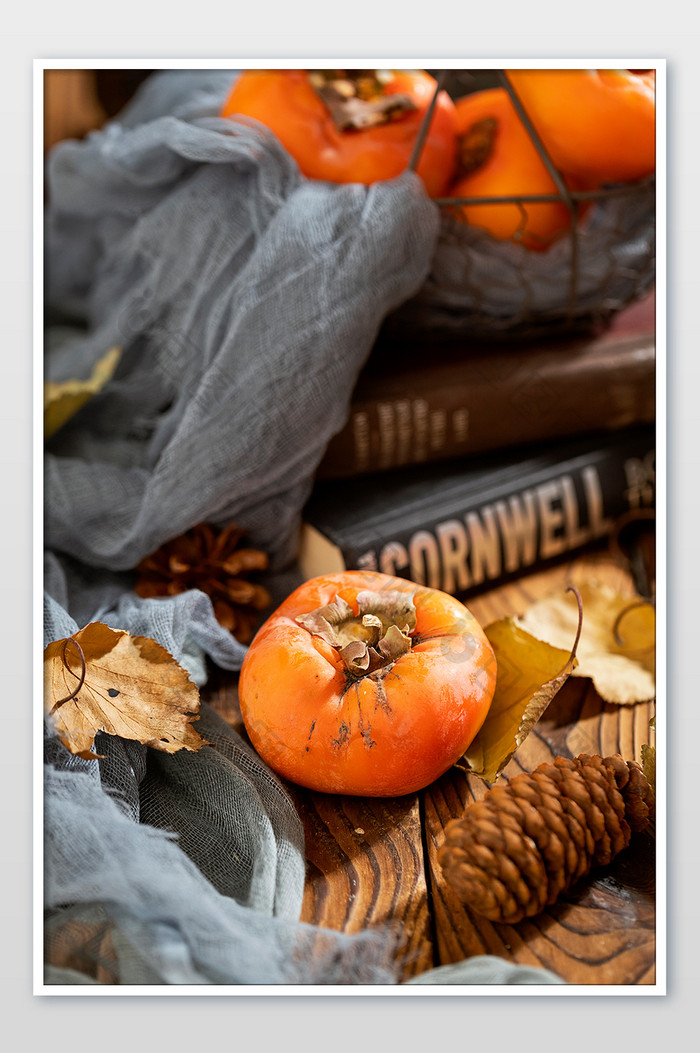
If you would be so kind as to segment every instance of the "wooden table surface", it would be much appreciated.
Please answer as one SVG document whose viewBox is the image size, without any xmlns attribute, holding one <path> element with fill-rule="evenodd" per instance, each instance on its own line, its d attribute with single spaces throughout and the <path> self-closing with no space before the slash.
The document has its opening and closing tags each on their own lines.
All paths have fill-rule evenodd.
<svg viewBox="0 0 700 1053">
<path fill-rule="evenodd" d="M 472 913 L 446 885 L 436 858 L 448 819 L 461 816 L 467 804 L 485 794 L 487 786 L 456 767 L 421 792 L 399 798 L 385 799 L 324 795 L 287 784 L 305 828 L 307 872 L 301 920 L 351 934 L 389 922 L 397 925 L 403 937 L 399 960 L 404 980 L 431 968 L 482 954 L 496 955 L 513 963 L 546 967 L 573 985 L 646 985 L 655 983 L 655 839 L 638 834 L 610 866 L 593 872 L 541 914 L 516 925 L 494 924 Z M 621 707 L 603 703 L 589 680 L 570 677 L 500 777 L 504 780 L 560 755 L 620 753 L 626 760 L 640 760 L 641 744 L 649 742 L 653 702 Z M 630 574 L 608 554 L 597 552 L 469 598 L 468 605 L 483 626 L 504 616 L 521 614 L 534 601 L 560 588 L 593 579 L 608 583 L 624 594 L 635 595 Z M 245 736 L 237 703 L 236 676 L 218 673 L 202 696 Z"/>
</svg>

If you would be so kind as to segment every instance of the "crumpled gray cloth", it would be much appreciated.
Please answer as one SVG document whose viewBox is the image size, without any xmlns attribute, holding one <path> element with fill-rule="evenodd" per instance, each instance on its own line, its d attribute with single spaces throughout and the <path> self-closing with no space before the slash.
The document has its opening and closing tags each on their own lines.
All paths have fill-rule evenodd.
<svg viewBox="0 0 700 1053">
<path fill-rule="evenodd" d="M 353 385 L 385 316 L 419 289 L 428 272 L 440 219 L 414 174 L 369 187 L 308 182 L 272 135 L 254 122 L 235 123 L 216 117 L 234 71 L 167 71 L 150 78 L 121 117 L 81 143 L 60 143 L 49 159 L 46 228 L 47 379 L 85 378 L 112 345 L 123 349 L 117 371 L 105 388 L 48 442 L 45 463 L 45 642 L 61 639 L 92 620 L 156 639 L 203 685 L 208 658 L 227 670 L 239 669 L 246 649 L 216 623 L 210 599 L 199 591 L 161 600 L 142 600 L 131 591 L 133 567 L 160 544 L 204 520 L 222 525 L 236 519 L 272 558 L 271 589 L 278 600 L 296 584 L 294 554 L 301 509 L 329 437 L 343 425 Z M 127 740 L 98 734 L 99 761 L 76 758 L 64 748 L 47 720 L 45 744 L 45 893 L 48 984 L 395 984 L 396 933 L 378 931 L 351 937 L 299 924 L 305 861 L 302 826 L 285 788 L 233 729 L 203 704 L 198 729 L 209 744 L 197 752 L 169 756 Z"/>
<path fill-rule="evenodd" d="M 116 122 L 80 142 L 57 145 L 49 162 L 49 204 L 46 226 L 48 312 L 60 328 L 49 331 L 48 377 L 54 380 L 87 376 L 97 360 L 113 345 L 124 349 L 114 380 L 52 441 L 46 457 L 46 544 L 94 566 L 127 570 L 166 540 L 206 519 L 217 524 L 238 520 L 279 567 L 294 557 L 300 511 L 326 444 L 345 422 L 354 383 L 385 315 L 418 290 L 427 273 L 439 228 L 439 214 L 413 173 L 370 187 L 307 181 L 276 139 L 260 125 L 200 116 L 190 120 L 148 109 L 146 97 L 138 109 L 143 122 L 127 128 Z M 83 335 L 66 325 L 76 318 L 87 327 Z M 167 105 L 167 93 L 155 93 L 158 109 Z"/>
<path fill-rule="evenodd" d="M 435 968 L 410 979 L 406 984 L 415 985 L 532 985 L 553 985 L 566 983 L 559 976 L 544 968 L 529 966 L 519 966 L 493 955 L 481 955 L 460 962 Z"/>
</svg>

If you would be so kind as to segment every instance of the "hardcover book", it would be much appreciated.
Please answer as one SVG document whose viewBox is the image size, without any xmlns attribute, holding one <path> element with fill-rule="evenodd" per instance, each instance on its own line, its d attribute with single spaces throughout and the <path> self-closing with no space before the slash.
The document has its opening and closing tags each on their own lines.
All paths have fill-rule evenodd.
<svg viewBox="0 0 700 1053">
<path fill-rule="evenodd" d="M 330 441 L 317 475 L 319 479 L 346 478 L 376 471 L 581 434 L 600 429 L 617 430 L 635 424 L 652 422 L 655 417 L 655 356 L 654 297 L 651 293 L 645 300 L 622 312 L 606 332 L 596 337 L 541 340 L 527 344 L 495 344 L 466 348 L 458 340 L 431 341 L 425 337 L 413 345 L 399 345 L 380 337 L 354 389 L 349 417 L 343 429 Z"/>
<path fill-rule="evenodd" d="M 655 496 L 655 426 L 643 425 L 611 432 L 601 432 L 564 442 L 539 445 L 477 458 L 378 473 L 360 480 L 318 482 L 304 512 L 299 557 L 302 572 L 308 577 L 349 569 L 371 569 L 398 576 L 454 594 L 493 584 L 547 563 L 610 535 L 619 517 L 633 509 L 653 507 Z"/>
</svg>

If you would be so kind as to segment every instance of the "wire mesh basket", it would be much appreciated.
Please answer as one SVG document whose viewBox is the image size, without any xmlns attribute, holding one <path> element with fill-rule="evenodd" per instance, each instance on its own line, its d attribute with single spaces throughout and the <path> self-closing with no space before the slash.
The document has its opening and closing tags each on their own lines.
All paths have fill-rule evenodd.
<svg viewBox="0 0 700 1053">
<path fill-rule="evenodd" d="M 656 188 L 654 176 L 634 184 L 607 186 L 591 191 L 570 191 L 561 173 L 556 169 L 504 71 L 490 71 L 490 75 L 505 88 L 556 186 L 556 193 L 499 197 L 437 199 L 442 211 L 441 230 L 430 273 L 419 294 L 394 313 L 388 323 L 390 330 L 413 331 L 418 327 L 455 333 L 469 333 L 484 338 L 528 338 L 541 335 L 596 330 L 606 325 L 616 313 L 642 297 L 655 281 Z M 462 204 L 518 204 L 525 218 L 529 204 L 560 201 L 568 208 L 572 222 L 568 231 L 542 252 L 533 252 L 516 240 L 499 240 L 484 229 L 457 218 L 454 211 Z M 439 91 L 447 79 L 448 90 L 456 71 L 436 71 Z M 470 71 L 458 71 L 457 91 Z M 420 156 L 420 138 L 414 155 Z"/>
</svg>

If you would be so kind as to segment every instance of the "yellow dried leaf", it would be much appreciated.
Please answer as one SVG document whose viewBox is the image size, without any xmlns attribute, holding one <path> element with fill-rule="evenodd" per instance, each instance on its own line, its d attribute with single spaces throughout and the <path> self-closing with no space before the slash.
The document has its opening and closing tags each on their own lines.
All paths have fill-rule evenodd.
<svg viewBox="0 0 700 1053">
<path fill-rule="evenodd" d="M 85 404 L 104 387 L 113 375 L 121 354 L 121 348 L 113 347 L 96 363 L 89 378 L 85 380 L 72 379 L 61 382 L 46 382 L 44 386 L 44 430 L 46 439 L 56 432 Z"/>
<path fill-rule="evenodd" d="M 577 630 L 575 625 L 565 650 L 539 640 L 521 628 L 512 617 L 491 624 L 484 630 L 494 650 L 498 672 L 494 697 L 485 722 L 463 758 L 468 771 L 488 782 L 494 782 L 568 677 L 575 663 L 574 650 Z"/>
<path fill-rule="evenodd" d="M 98 730 L 131 739 L 168 753 L 182 749 L 195 750 L 206 744 L 191 725 L 198 718 L 199 691 L 186 672 L 164 648 L 152 639 L 113 629 L 95 621 L 70 637 L 50 643 L 44 651 L 44 709 L 51 717 L 57 734 L 70 752 L 86 758 L 98 756 L 91 750 Z"/>
<path fill-rule="evenodd" d="M 579 663 L 573 675 L 590 678 L 600 696 L 608 703 L 631 704 L 653 700 L 655 695 L 654 658 L 655 626 L 655 612 L 652 605 L 645 603 L 638 604 L 605 585 L 592 581 L 580 587 L 584 613 L 582 633 L 577 652 Z M 539 639 L 561 648 L 571 637 L 577 618 L 576 604 L 570 595 L 557 593 L 534 604 L 517 620 L 520 626 Z"/>
</svg>

